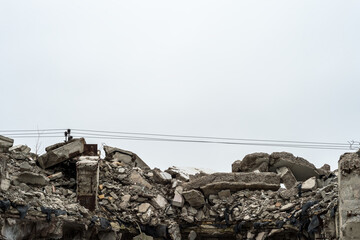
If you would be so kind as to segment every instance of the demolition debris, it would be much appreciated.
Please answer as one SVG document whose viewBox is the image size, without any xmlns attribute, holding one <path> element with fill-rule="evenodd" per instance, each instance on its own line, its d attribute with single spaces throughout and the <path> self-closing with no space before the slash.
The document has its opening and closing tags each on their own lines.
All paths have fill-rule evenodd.
<svg viewBox="0 0 360 240">
<path fill-rule="evenodd" d="M 357 183 L 359 179 L 360 157 L 358 153 L 347 153 L 340 158 L 341 169 L 331 172 L 328 165 L 318 169 L 306 160 L 285 152 L 250 154 L 232 164 L 232 173 L 213 173 L 197 170 L 190 173 L 180 168 L 172 167 L 164 171 L 157 168 L 151 169 L 137 154 L 119 148 L 104 146 L 105 156 L 104 160 L 99 157 L 96 145 L 86 143 L 85 138 L 73 139 L 47 147 L 45 154 L 38 156 L 30 152 L 30 148 L 24 145 L 13 146 L 13 140 L 0 135 L 0 164 L 1 182 L 0 201 L 1 239 L 8 239 L 169 239 L 175 240 L 186 239 L 333 239 L 356 239 L 351 237 L 359 234 L 358 205 L 360 196 Z M 339 202 L 339 197 L 351 198 L 342 205 Z M 338 188 L 338 178 L 344 180 L 340 182 L 341 189 Z"/>
</svg>

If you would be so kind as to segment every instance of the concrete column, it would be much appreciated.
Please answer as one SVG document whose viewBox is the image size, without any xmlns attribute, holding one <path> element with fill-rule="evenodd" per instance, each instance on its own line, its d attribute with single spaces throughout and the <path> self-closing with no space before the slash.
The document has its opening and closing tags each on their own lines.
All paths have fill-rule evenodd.
<svg viewBox="0 0 360 240">
<path fill-rule="evenodd" d="M 344 240 L 353 239 L 360 239 L 360 152 L 355 153 L 346 153 L 341 156 L 339 162 L 339 174 L 338 178 L 339 182 L 339 225 L 340 239 Z"/>
<path fill-rule="evenodd" d="M 85 207 L 92 211 L 94 211 L 97 207 L 98 186 L 99 180 L 99 162 L 92 160 L 82 160 L 76 163 L 77 169 L 77 198 L 80 204 Z"/>
</svg>

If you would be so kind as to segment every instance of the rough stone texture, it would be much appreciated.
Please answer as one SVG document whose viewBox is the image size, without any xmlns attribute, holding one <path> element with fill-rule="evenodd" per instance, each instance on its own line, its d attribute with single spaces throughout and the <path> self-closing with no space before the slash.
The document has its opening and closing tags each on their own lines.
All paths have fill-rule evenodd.
<svg viewBox="0 0 360 240">
<path fill-rule="evenodd" d="M 223 200 L 225 200 L 229 198 L 230 196 L 231 198 L 231 191 L 228 189 L 220 191 L 218 193 L 219 198 Z"/>
<path fill-rule="evenodd" d="M 339 218 L 340 238 L 344 240 L 353 239 L 360 239 L 360 221 L 359 217 L 360 213 L 360 190 L 359 186 L 360 178 L 360 156 L 359 152 L 357 153 L 346 153 L 340 157 L 339 164 Z"/>
<path fill-rule="evenodd" d="M 143 203 L 139 205 L 138 210 L 139 213 L 144 213 L 148 211 L 148 210 L 151 206 L 151 204 L 147 203 Z"/>
<path fill-rule="evenodd" d="M 133 240 L 153 240 L 153 237 L 147 235 L 144 233 L 142 233 L 138 235 L 133 238 Z"/>
<path fill-rule="evenodd" d="M 2 152 L 6 152 L 10 149 L 9 148 L 13 146 L 13 144 L 14 140 L 10 138 L 0 135 L 0 153 Z"/>
<path fill-rule="evenodd" d="M 265 153 L 253 153 L 245 156 L 242 161 L 235 161 L 232 165 L 232 172 L 252 172 L 258 170 L 261 172 L 266 172 L 268 171 L 269 159 L 269 154 Z"/>
<path fill-rule="evenodd" d="M 149 189 L 151 189 L 153 186 L 146 181 L 137 171 L 132 171 L 130 175 L 129 179 L 135 184 L 141 185 Z"/>
<path fill-rule="evenodd" d="M 30 153 L 31 149 L 31 148 L 26 145 L 18 145 L 14 146 L 10 148 L 9 147 L 9 151 L 17 152 L 21 152 L 26 154 Z"/>
<path fill-rule="evenodd" d="M 172 178 L 172 177 L 169 173 L 161 171 L 160 169 L 156 168 L 154 168 L 153 171 L 154 176 L 153 176 L 155 181 L 159 183 L 165 184 L 171 182 Z"/>
<path fill-rule="evenodd" d="M 283 167 L 288 167 L 298 181 L 304 181 L 311 177 L 315 176 L 318 177 L 319 173 L 315 166 L 304 159 L 300 157 L 296 157 L 292 154 L 287 152 L 275 152 L 270 155 L 270 159 L 269 170 L 270 171 L 276 172 L 276 169 Z"/>
<path fill-rule="evenodd" d="M 48 178 L 40 174 L 38 174 L 30 172 L 23 172 L 18 175 L 17 180 L 20 182 L 26 183 L 27 184 L 40 185 L 44 186 L 48 184 L 49 180 Z"/>
<path fill-rule="evenodd" d="M 191 189 L 201 189 L 206 196 L 212 194 L 217 194 L 221 190 L 228 189 L 232 192 L 234 192 L 245 189 L 254 189 L 275 190 L 279 189 L 280 185 L 280 178 L 277 174 L 273 173 L 216 173 L 209 175 L 198 178 L 188 183 L 184 184 L 184 189 L 188 190 Z"/>
<path fill-rule="evenodd" d="M 45 169 L 67 160 L 74 157 L 79 156 L 84 150 L 85 140 L 82 138 L 78 139 L 76 139 L 72 140 L 61 146 L 57 148 L 53 149 L 42 155 L 38 158 L 38 161 L 41 167 Z"/>
<path fill-rule="evenodd" d="M 159 194 L 158 194 L 155 199 L 154 197 L 152 200 L 152 205 L 157 209 L 163 209 L 167 206 L 168 202 L 167 201 L 164 197 Z"/>
<path fill-rule="evenodd" d="M 172 205 L 178 207 L 183 207 L 184 203 L 184 199 L 182 195 L 177 191 L 175 189 L 174 193 L 174 197 L 172 201 Z"/>
<path fill-rule="evenodd" d="M 293 187 L 297 184 L 297 181 L 295 177 L 289 168 L 285 167 L 280 167 L 282 168 L 277 169 L 277 172 L 280 176 L 281 182 L 284 183 L 284 184 L 287 189 L 291 189 Z"/>
<path fill-rule="evenodd" d="M 186 201 L 189 202 L 190 205 L 194 207 L 199 207 L 203 206 L 205 202 L 203 194 L 199 191 L 192 189 L 194 190 L 185 191 L 182 193 Z"/>
<path fill-rule="evenodd" d="M 85 207 L 92 211 L 96 209 L 98 204 L 97 200 L 98 200 L 99 173 L 99 165 L 97 161 L 83 160 L 76 163 L 77 171 L 77 198 L 80 204 Z"/>
<path fill-rule="evenodd" d="M 130 165 L 134 167 L 139 167 L 145 169 L 150 169 L 150 167 L 136 154 L 132 152 L 118 148 L 108 146 L 104 146 L 104 149 L 106 156 L 107 159 L 114 159 L 125 164 Z"/>
<path fill-rule="evenodd" d="M 301 188 L 302 191 L 308 191 L 313 190 L 317 188 L 317 181 L 316 177 L 312 177 L 308 179 L 302 183 Z"/>
</svg>

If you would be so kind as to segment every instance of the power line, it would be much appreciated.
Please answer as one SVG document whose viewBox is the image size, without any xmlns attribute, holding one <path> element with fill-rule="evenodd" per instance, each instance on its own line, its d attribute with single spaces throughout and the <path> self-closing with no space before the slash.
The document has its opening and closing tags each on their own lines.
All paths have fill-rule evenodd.
<svg viewBox="0 0 360 240">
<path fill-rule="evenodd" d="M 296 148 L 322 149 L 331 150 L 352 150 L 353 146 L 357 145 L 353 140 L 351 144 L 347 143 L 338 143 L 324 142 L 277 140 L 252 139 L 234 138 L 200 136 L 178 135 L 164 134 L 150 133 L 128 132 L 106 131 L 78 129 L 72 129 L 73 137 L 80 137 L 102 139 L 135 140 L 142 141 L 176 142 L 189 143 L 201 143 L 231 145 L 264 146 Z M 14 138 L 60 138 L 65 135 L 52 135 L 55 134 L 63 134 L 63 129 L 42 129 L 40 130 L 0 130 L 0 134 L 4 132 L 6 136 Z"/>
</svg>

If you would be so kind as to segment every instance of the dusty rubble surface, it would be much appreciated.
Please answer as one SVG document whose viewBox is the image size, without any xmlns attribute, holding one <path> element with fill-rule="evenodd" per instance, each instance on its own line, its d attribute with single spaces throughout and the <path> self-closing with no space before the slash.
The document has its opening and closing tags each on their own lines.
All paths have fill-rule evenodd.
<svg viewBox="0 0 360 240">
<path fill-rule="evenodd" d="M 174 239 L 317 239 L 338 239 L 336 228 L 337 220 L 338 191 L 337 172 L 330 172 L 328 168 L 318 169 L 304 159 L 296 157 L 289 153 L 256 153 L 247 155 L 243 160 L 234 162 L 231 173 L 216 173 L 210 174 L 200 171 L 194 175 L 187 175 L 174 167 L 164 171 L 156 168 L 152 169 L 137 155 L 127 150 L 105 146 L 106 158 L 102 159 L 86 151 L 86 143 L 84 139 L 74 139 L 69 142 L 50 146 L 44 155 L 38 156 L 30 152 L 29 148 L 25 146 L 12 147 L 13 140 L 0 136 L 0 167 L 1 175 L 0 210 L 1 239 Z M 79 162 L 95 164 L 92 171 L 96 172 L 98 167 L 98 174 L 81 175 L 79 168 Z M 280 188 L 282 182 L 287 188 Z"/>
</svg>

